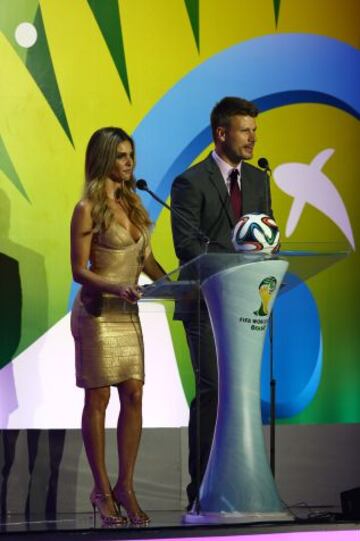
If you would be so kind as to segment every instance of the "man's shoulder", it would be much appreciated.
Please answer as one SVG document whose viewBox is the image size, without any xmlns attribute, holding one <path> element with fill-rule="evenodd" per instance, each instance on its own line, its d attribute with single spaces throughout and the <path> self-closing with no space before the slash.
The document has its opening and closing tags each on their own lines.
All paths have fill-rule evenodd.
<svg viewBox="0 0 360 541">
<path fill-rule="evenodd" d="M 194 182 L 200 181 L 203 179 L 204 175 L 208 174 L 211 169 L 216 166 L 210 154 L 208 157 L 192 166 L 183 172 L 179 175 L 178 175 L 177 179 L 183 178 L 189 181 Z"/>
<path fill-rule="evenodd" d="M 241 167 L 242 167 L 242 171 L 244 174 L 248 174 L 250 176 L 256 176 L 260 175 L 262 178 L 265 174 L 265 172 L 257 167 L 247 162 L 243 161 Z"/>
</svg>

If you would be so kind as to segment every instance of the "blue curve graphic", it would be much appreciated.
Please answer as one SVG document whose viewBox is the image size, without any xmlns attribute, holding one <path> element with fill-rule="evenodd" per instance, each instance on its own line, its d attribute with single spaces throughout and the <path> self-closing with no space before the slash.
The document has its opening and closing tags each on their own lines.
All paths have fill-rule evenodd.
<svg viewBox="0 0 360 541">
<path fill-rule="evenodd" d="M 307 285 L 294 275 L 287 273 L 285 279 L 288 287 L 286 292 L 278 297 L 273 314 L 273 344 L 274 375 L 276 382 L 276 414 L 278 418 L 290 417 L 300 412 L 311 400 L 315 394 L 319 384 L 322 370 L 322 336 L 319 316 L 316 303 Z M 270 413 L 270 349 L 269 328 L 268 328 L 264 347 L 261 380 L 261 407 L 263 422 L 268 424 Z"/>
<path fill-rule="evenodd" d="M 171 184 L 175 176 L 188 167 L 199 154 L 211 141 L 211 133 L 209 125 L 209 114 L 215 103 L 225 95 L 240 95 L 256 103 L 262 112 L 292 103 L 322 103 L 337 107 L 359 118 L 360 112 L 360 95 L 358 88 L 360 77 L 360 51 L 345 43 L 328 37 L 310 34 L 273 34 L 244 42 L 218 53 L 186 75 L 159 101 L 142 121 L 133 133 L 136 142 L 139 165 L 137 169 L 137 178 L 146 178 L 153 191 L 160 197 L 166 199 L 169 194 Z M 161 210 L 159 204 L 146 197 L 145 202 L 152 219 L 156 220 Z"/>
<path fill-rule="evenodd" d="M 189 165 L 211 141 L 209 114 L 216 101 L 227 95 L 243 96 L 256 103 L 262 112 L 294 103 L 320 103 L 338 108 L 355 117 L 360 118 L 360 94 L 357 89 L 360 78 L 360 52 L 346 43 L 324 36 L 309 34 L 273 34 L 244 42 L 218 53 L 186 75 L 152 108 L 133 133 L 139 158 L 137 177 L 146 179 L 154 192 L 163 199 L 167 199 L 173 179 Z M 277 300 L 275 345 L 276 375 L 278 384 L 277 417 L 289 417 L 304 409 L 316 393 L 321 376 L 322 356 L 322 341 L 320 323 L 316 304 L 307 285 L 303 283 Z M 269 413 L 268 364 L 269 352 L 267 339 L 264 351 L 262 381 L 262 412 L 265 423 Z M 145 194 L 144 203 L 154 222 L 163 208 Z M 73 283 L 69 300 L 70 310 L 77 288 Z M 302 343 L 302 349 L 293 346 Z"/>
<path fill-rule="evenodd" d="M 356 117 L 360 118 L 360 94 L 357 89 L 360 78 L 360 52 L 347 44 L 324 36 L 308 34 L 277 34 L 254 39 L 237 45 L 217 54 L 188 74 L 163 97 L 143 120 L 133 134 L 137 147 L 137 152 L 141 159 L 137 172 L 138 176 L 147 179 L 153 191 L 164 200 L 168 197 L 173 179 L 190 164 L 211 141 L 209 114 L 215 102 L 227 95 L 241 95 L 256 103 L 262 112 L 286 105 L 298 103 L 321 103 L 338 108 Z M 307 285 L 299 283 L 297 287 L 277 300 L 276 311 L 277 327 L 274 348 L 274 357 L 276 362 L 277 394 L 276 412 L 278 417 L 286 418 L 298 413 L 308 405 L 316 393 L 320 381 L 322 364 L 322 339 L 320 322 L 316 304 Z M 266 423 L 269 415 L 269 341 L 267 337 L 264 350 L 261 386 L 263 419 Z M 145 203 L 154 222 L 162 209 L 157 203 L 147 197 Z"/>
</svg>

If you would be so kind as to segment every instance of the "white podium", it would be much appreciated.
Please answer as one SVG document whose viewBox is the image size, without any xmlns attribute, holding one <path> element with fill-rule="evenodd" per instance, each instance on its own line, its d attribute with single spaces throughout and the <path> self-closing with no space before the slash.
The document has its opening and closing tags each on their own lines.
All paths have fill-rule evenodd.
<svg viewBox="0 0 360 541">
<path fill-rule="evenodd" d="M 318 252 L 302 250 L 284 252 L 276 255 L 218 254 L 205 254 L 196 258 L 151 286 L 145 291 L 145 298 L 175 298 L 183 308 L 195 312 L 202 302 L 200 292 L 207 305 L 213 330 L 217 353 L 219 380 L 219 393 L 217 418 L 212 446 L 207 467 L 199 491 L 199 505 L 184 516 L 185 523 L 200 524 L 288 521 L 294 520 L 279 497 L 266 454 L 260 411 L 260 380 L 262 352 L 267 326 L 273 305 L 288 268 L 303 279 L 308 278 L 347 254 L 346 252 Z M 169 278 L 177 281 L 168 282 Z"/>
</svg>

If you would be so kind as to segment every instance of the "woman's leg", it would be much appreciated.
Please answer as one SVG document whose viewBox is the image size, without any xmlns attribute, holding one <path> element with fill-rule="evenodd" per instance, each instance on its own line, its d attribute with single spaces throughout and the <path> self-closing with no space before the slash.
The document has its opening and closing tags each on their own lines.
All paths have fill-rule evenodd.
<svg viewBox="0 0 360 541">
<path fill-rule="evenodd" d="M 96 492 L 104 494 L 109 492 L 109 481 L 105 464 L 105 414 L 110 396 L 110 387 L 100 387 L 102 388 L 85 389 L 85 402 L 82 417 L 82 434 L 87 457 L 92 472 Z"/>
<path fill-rule="evenodd" d="M 143 383 L 138 380 L 131 379 L 120 384 L 118 387 L 121 404 L 121 409 L 118 422 L 117 436 L 119 465 L 119 470 L 118 479 L 113 490 L 116 500 L 125 507 L 131 520 L 141 522 L 148 521 L 148 517 L 142 512 L 137 502 L 133 489 L 133 481 L 135 464 L 138 451 L 141 434 L 142 424 L 142 391 Z"/>
<path fill-rule="evenodd" d="M 143 382 L 132 379 L 119 384 L 118 388 L 121 405 L 121 409 L 118 421 L 117 432 L 119 467 L 118 479 L 115 487 L 124 490 L 133 490 L 133 478 L 136 459 L 140 441 L 142 425 L 142 392 Z"/>
<path fill-rule="evenodd" d="M 110 387 L 100 387 L 96 389 L 85 389 L 85 402 L 82 417 L 82 433 L 86 454 L 94 480 L 95 491 L 101 494 L 107 494 L 109 491 L 109 479 L 106 471 L 105 460 L 105 413 L 110 397 Z"/>
<path fill-rule="evenodd" d="M 93 506 L 98 508 L 105 524 L 112 524 L 121 525 L 127 522 L 118 513 L 113 500 L 111 488 L 105 464 L 105 415 L 110 396 L 110 387 L 100 387 L 102 388 L 85 389 L 85 401 L 82 418 L 82 434 L 87 457 L 92 473 L 94 481 L 94 488 L 90 496 Z"/>
</svg>

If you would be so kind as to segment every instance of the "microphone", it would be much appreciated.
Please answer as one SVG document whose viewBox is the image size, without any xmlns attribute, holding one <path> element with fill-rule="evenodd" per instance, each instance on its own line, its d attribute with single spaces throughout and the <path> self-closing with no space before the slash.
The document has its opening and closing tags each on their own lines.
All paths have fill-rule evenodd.
<svg viewBox="0 0 360 541">
<path fill-rule="evenodd" d="M 258 166 L 261 168 L 266 170 L 266 171 L 271 173 L 271 168 L 270 168 L 268 160 L 264 157 L 260 157 L 258 161 Z"/>
<path fill-rule="evenodd" d="M 268 214 L 272 216 L 271 204 L 270 187 L 270 181 L 272 172 L 268 161 L 265 157 L 261 157 L 258 161 L 258 166 L 264 170 L 266 174 L 266 185 L 265 189 L 266 207 L 267 209 L 266 214 Z"/>
<path fill-rule="evenodd" d="M 136 182 L 136 188 L 142 191 L 146 191 L 148 193 L 158 202 L 163 206 L 176 215 L 187 225 L 195 232 L 197 233 L 198 239 L 206 245 L 206 248 L 210 244 L 210 240 L 208 236 L 203 232 L 191 223 L 187 218 L 182 215 L 182 213 L 173 208 L 170 207 L 166 202 L 161 199 L 153 192 L 149 188 L 146 179 L 138 179 Z"/>
<path fill-rule="evenodd" d="M 171 211 L 172 210 L 168 204 L 164 201 L 159 198 L 156 194 L 149 189 L 147 182 L 145 179 L 140 179 L 136 181 L 136 188 L 142 191 L 146 191 L 147 192 L 157 201 L 166 208 Z"/>
<path fill-rule="evenodd" d="M 148 191 L 148 186 L 146 180 L 142 179 L 140 179 L 136 181 L 136 187 L 140 190 Z"/>
</svg>

